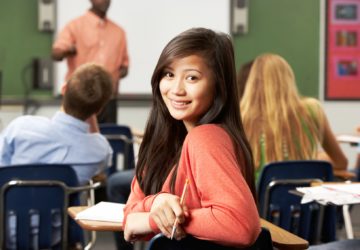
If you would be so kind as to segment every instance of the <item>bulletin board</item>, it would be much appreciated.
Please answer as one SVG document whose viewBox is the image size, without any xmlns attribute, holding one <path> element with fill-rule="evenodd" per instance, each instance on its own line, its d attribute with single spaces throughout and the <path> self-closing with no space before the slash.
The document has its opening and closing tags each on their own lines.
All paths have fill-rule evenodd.
<svg viewBox="0 0 360 250">
<path fill-rule="evenodd" d="M 360 0 L 327 0 L 327 24 L 326 29 L 327 33 L 326 38 L 326 67 L 325 90 L 325 99 L 330 100 L 360 100 Z"/>
</svg>

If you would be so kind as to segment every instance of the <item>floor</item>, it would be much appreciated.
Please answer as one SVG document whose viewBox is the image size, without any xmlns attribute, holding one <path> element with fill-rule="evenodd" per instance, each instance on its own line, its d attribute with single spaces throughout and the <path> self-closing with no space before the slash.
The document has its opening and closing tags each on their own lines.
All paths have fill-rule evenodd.
<svg viewBox="0 0 360 250">
<path fill-rule="evenodd" d="M 95 246 L 92 250 L 116 250 L 116 249 L 112 232 L 98 232 L 97 235 L 97 240 Z M 360 204 L 353 206 L 353 207 L 351 211 L 351 216 L 354 233 L 354 238 L 359 239 L 360 239 Z M 346 239 L 346 233 L 344 228 L 338 229 L 337 236 L 338 240 L 342 239 Z M 146 249 L 141 246 L 141 245 L 142 244 L 138 244 L 135 246 L 135 250 L 139 250 Z M 360 250 L 360 245 L 359 248 Z"/>
<path fill-rule="evenodd" d="M 98 232 L 97 235 L 97 239 L 94 248 L 91 249 L 93 250 L 116 250 L 115 242 L 114 240 L 113 233 L 111 232 Z M 135 243 L 134 250 L 145 250 L 146 248 L 146 243 L 142 242 Z"/>
<path fill-rule="evenodd" d="M 356 239 L 360 239 L 360 204 L 356 205 L 354 205 L 351 210 L 351 218 L 354 234 L 354 238 Z M 341 228 L 341 229 L 337 231 L 337 235 L 338 239 L 346 239 L 346 232 L 344 228 Z M 360 245 L 359 248 L 360 250 Z"/>
<path fill-rule="evenodd" d="M 114 240 L 113 233 L 111 232 L 98 232 L 97 235 L 97 239 L 94 247 L 93 250 L 115 250 L 116 248 Z"/>
</svg>

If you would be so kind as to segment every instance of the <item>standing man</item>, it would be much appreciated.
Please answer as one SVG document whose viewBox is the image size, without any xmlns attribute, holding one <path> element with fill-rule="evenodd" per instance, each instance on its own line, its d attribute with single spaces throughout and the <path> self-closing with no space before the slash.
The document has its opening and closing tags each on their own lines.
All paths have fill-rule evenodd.
<svg viewBox="0 0 360 250">
<path fill-rule="evenodd" d="M 66 82 L 78 66 L 90 62 L 96 63 L 101 65 L 111 74 L 114 88 L 112 99 L 104 109 L 98 116 L 99 123 L 117 123 L 117 105 L 116 98 L 118 93 L 119 83 L 120 79 L 127 75 L 129 62 L 127 50 L 126 35 L 124 30 L 119 26 L 107 18 L 106 14 L 110 4 L 110 0 L 90 0 L 92 7 L 83 15 L 69 22 L 59 34 L 52 48 L 52 56 L 54 60 L 60 61 L 64 58 L 67 58 L 68 71 L 66 77 Z"/>
</svg>

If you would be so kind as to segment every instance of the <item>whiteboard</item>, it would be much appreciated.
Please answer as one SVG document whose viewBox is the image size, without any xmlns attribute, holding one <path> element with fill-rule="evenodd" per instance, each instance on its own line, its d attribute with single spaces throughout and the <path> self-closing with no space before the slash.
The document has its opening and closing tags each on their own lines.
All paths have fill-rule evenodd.
<svg viewBox="0 0 360 250">
<path fill-rule="evenodd" d="M 127 35 L 128 50 L 130 61 L 128 77 L 121 79 L 119 92 L 123 94 L 140 95 L 151 94 L 151 77 L 161 52 L 164 47 L 174 36 L 187 29 L 194 27 L 205 27 L 228 33 L 230 32 L 230 0 L 112 0 L 108 13 L 110 19 L 124 28 Z M 90 8 L 90 0 L 57 0 L 57 25 L 54 39 L 59 31 L 71 20 L 81 15 Z M 64 61 L 55 63 L 55 94 L 58 95 L 65 78 L 67 68 L 65 60 Z"/>
</svg>

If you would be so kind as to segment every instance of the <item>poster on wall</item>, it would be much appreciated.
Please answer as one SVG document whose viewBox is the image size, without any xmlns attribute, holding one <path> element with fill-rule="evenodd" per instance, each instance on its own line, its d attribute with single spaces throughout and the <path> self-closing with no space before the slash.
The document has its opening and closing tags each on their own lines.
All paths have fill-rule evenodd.
<svg viewBox="0 0 360 250">
<path fill-rule="evenodd" d="M 327 33 L 326 44 L 326 64 L 325 97 L 328 100 L 360 100 L 360 0 L 327 0 L 327 24 L 326 28 Z"/>
</svg>

